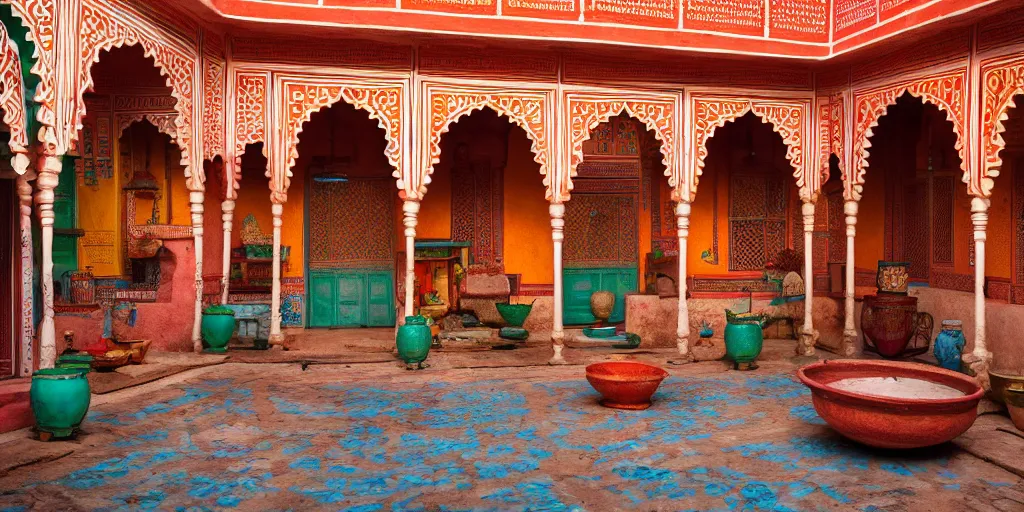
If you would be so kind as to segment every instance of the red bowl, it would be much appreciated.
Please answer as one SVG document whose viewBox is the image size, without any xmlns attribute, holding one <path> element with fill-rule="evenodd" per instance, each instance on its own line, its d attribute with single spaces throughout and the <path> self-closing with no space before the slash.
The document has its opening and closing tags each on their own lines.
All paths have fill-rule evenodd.
<svg viewBox="0 0 1024 512">
<path fill-rule="evenodd" d="M 586 368 L 586 377 L 591 386 L 604 397 L 600 403 L 606 407 L 621 409 L 636 410 L 647 409 L 651 404 L 651 398 L 661 383 L 668 375 L 666 371 L 658 367 L 638 362 L 628 361 L 617 361 L 592 364 Z"/>
<path fill-rule="evenodd" d="M 800 380 L 811 389 L 813 403 L 818 415 L 834 429 L 844 436 L 867 445 L 882 448 L 908 449 L 931 446 L 950 441 L 970 428 L 977 416 L 977 406 L 983 394 L 983 388 L 971 378 L 959 373 L 923 364 L 889 361 L 835 360 L 811 364 L 797 371 Z M 898 377 L 918 379 L 950 387 L 963 392 L 964 396 L 945 399 L 884 397 L 835 388 L 829 384 L 843 379 L 869 377 Z"/>
</svg>

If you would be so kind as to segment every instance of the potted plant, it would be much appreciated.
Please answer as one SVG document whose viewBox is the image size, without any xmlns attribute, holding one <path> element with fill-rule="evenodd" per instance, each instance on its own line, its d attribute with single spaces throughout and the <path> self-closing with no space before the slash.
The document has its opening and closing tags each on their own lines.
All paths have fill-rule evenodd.
<svg viewBox="0 0 1024 512">
<path fill-rule="evenodd" d="M 234 310 L 225 306 L 219 305 L 213 305 L 203 311 L 201 326 L 201 332 L 206 351 L 214 353 L 224 353 L 227 349 L 227 345 L 231 338 L 234 332 L 235 326 Z"/>
</svg>

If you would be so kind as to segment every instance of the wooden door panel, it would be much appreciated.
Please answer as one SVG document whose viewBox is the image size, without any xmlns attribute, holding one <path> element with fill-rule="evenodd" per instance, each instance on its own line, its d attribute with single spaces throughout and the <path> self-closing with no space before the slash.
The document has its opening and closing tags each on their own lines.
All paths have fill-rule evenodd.
<svg viewBox="0 0 1024 512">
<path fill-rule="evenodd" d="M 337 307 L 338 314 L 336 325 L 343 327 L 366 326 L 365 315 L 365 298 L 366 278 L 364 274 L 347 274 L 338 274 L 337 281 L 338 296 Z"/>
<path fill-rule="evenodd" d="M 335 289 L 335 275 L 315 273 L 310 276 L 309 327 L 328 327 L 334 325 L 336 321 L 336 309 L 337 299 Z"/>
</svg>

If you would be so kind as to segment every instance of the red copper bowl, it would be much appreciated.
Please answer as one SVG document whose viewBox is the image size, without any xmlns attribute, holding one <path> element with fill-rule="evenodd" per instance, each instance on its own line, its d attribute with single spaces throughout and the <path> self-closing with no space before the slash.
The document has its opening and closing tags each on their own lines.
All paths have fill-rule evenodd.
<svg viewBox="0 0 1024 512">
<path fill-rule="evenodd" d="M 592 364 L 586 368 L 586 377 L 589 383 L 604 397 L 600 402 L 603 406 L 612 408 L 634 410 L 642 410 L 650 407 L 652 396 L 668 373 L 664 370 L 655 366 L 633 361 L 617 361 Z"/>
<path fill-rule="evenodd" d="M 959 373 L 923 364 L 889 361 L 835 360 L 811 364 L 797 371 L 800 380 L 811 389 L 813 403 L 818 415 L 834 429 L 846 437 L 867 445 L 882 448 L 908 449 L 931 446 L 950 441 L 964 432 L 974 423 L 983 390 L 973 379 Z M 950 387 L 963 392 L 964 396 L 953 398 L 903 398 L 878 396 L 835 388 L 829 384 L 843 379 L 868 377 L 898 377 L 918 379 Z"/>
</svg>

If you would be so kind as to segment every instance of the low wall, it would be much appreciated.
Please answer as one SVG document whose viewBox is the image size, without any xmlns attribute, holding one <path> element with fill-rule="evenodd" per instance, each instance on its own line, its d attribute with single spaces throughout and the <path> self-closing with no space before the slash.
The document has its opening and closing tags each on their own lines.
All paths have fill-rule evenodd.
<svg viewBox="0 0 1024 512">
<path fill-rule="evenodd" d="M 137 312 L 135 326 L 130 326 L 115 319 L 113 323 L 114 336 L 121 340 L 148 339 L 153 341 L 152 350 L 185 352 L 193 350 L 191 336 L 194 317 L 195 293 L 195 258 L 192 240 L 173 240 L 165 242 L 165 254 L 161 258 L 161 281 L 157 302 L 146 303 L 142 302 L 136 303 Z M 64 331 L 73 331 L 80 346 L 93 343 L 103 335 L 104 311 L 98 309 L 85 316 L 75 315 L 63 315 L 55 317 L 58 354 L 64 349 L 63 336 Z"/>
</svg>

